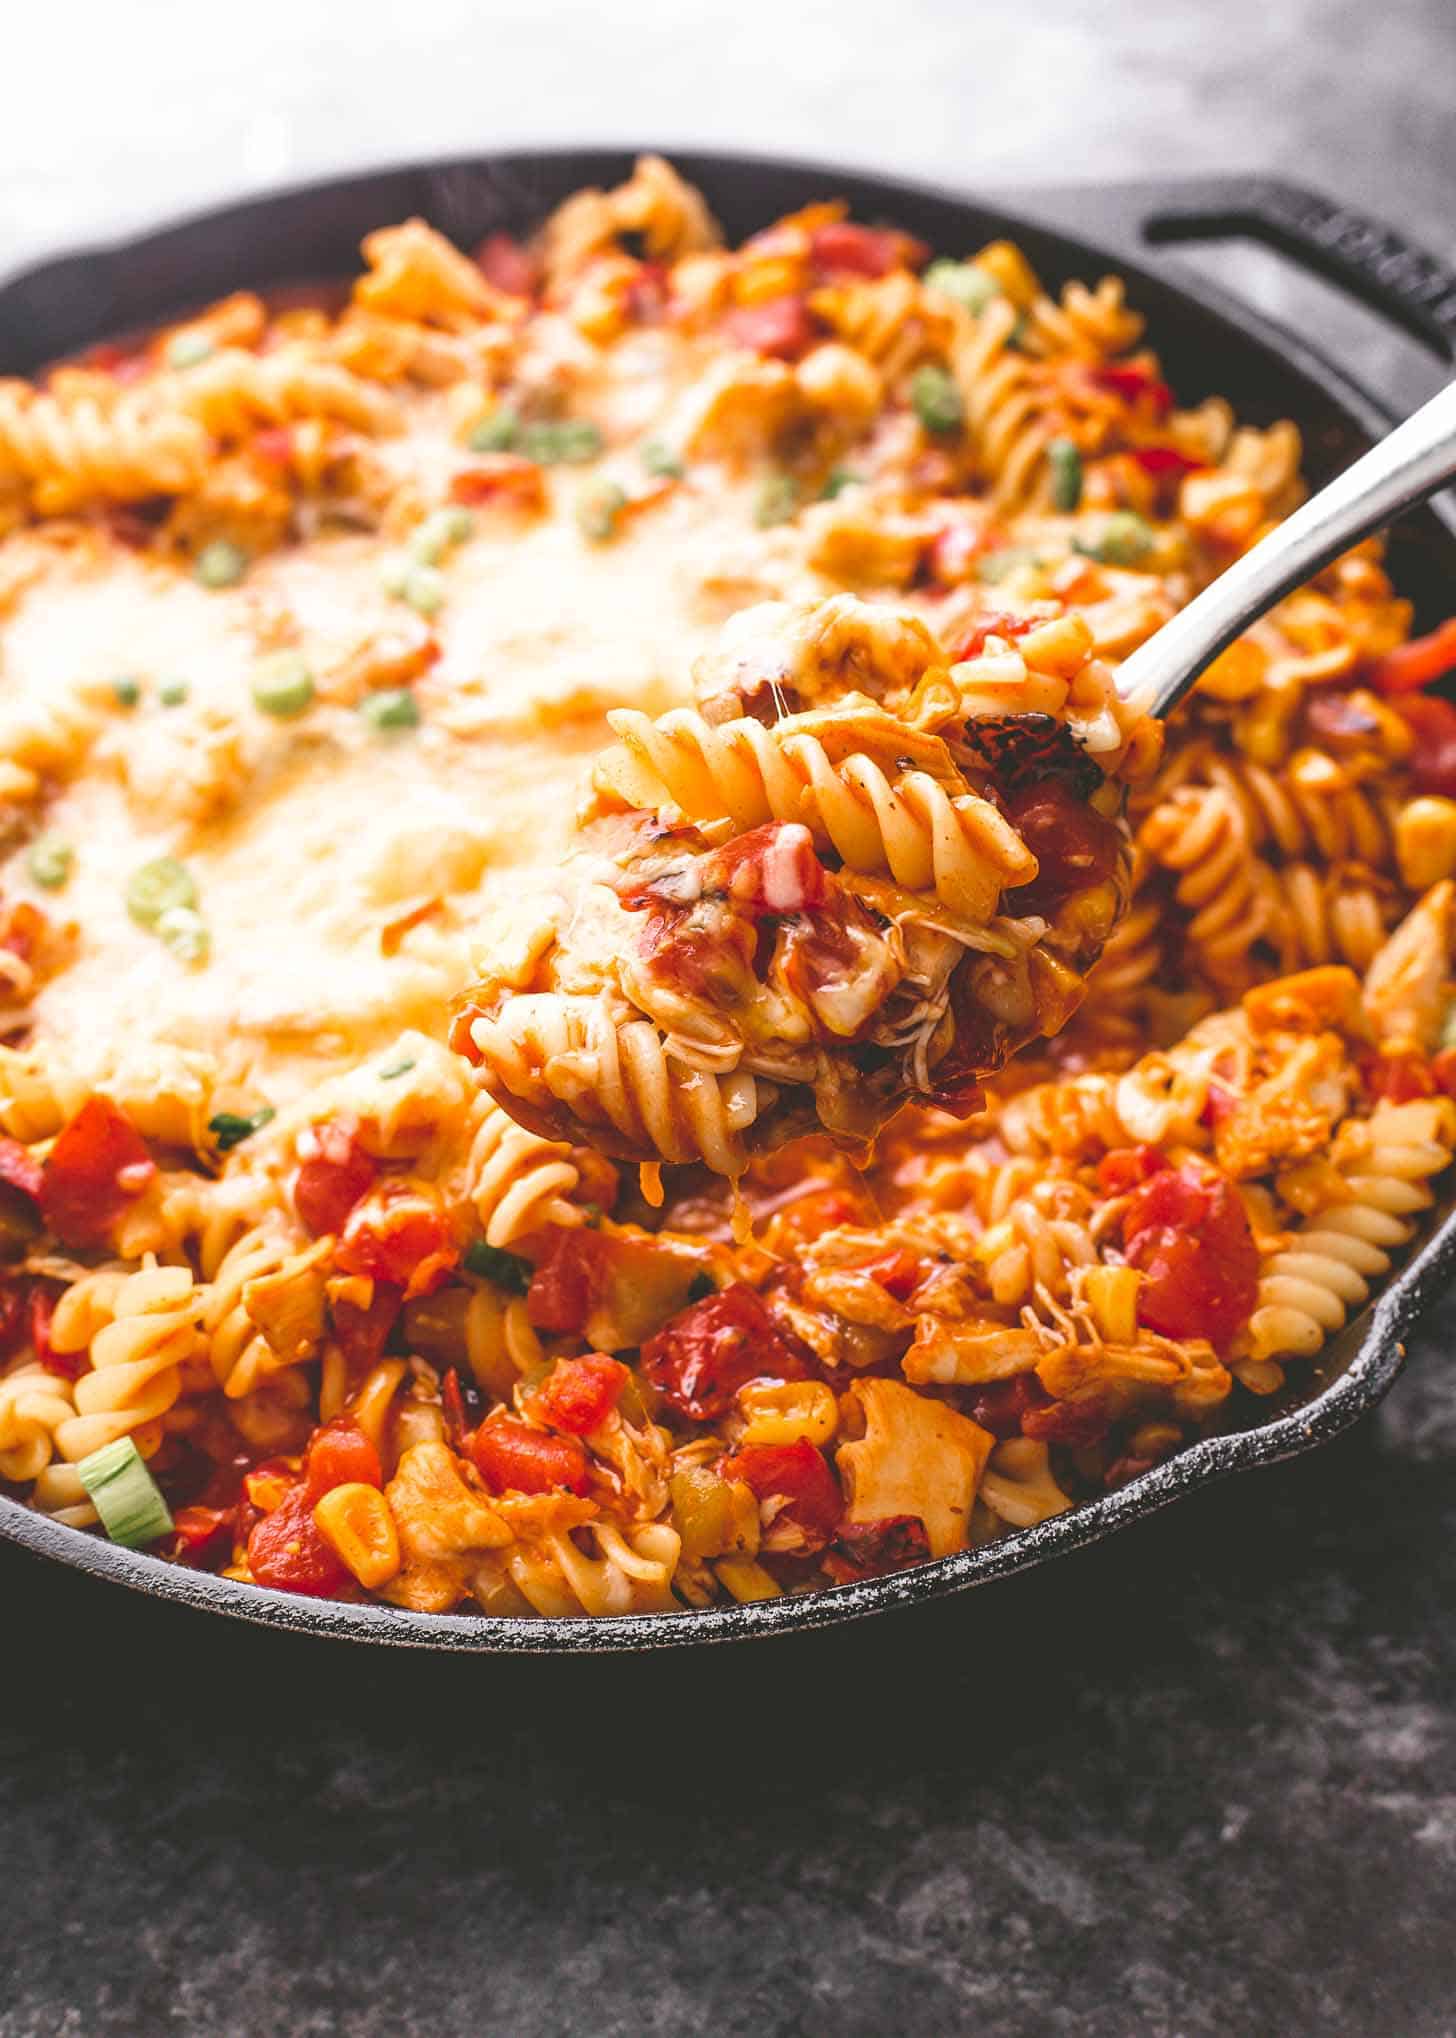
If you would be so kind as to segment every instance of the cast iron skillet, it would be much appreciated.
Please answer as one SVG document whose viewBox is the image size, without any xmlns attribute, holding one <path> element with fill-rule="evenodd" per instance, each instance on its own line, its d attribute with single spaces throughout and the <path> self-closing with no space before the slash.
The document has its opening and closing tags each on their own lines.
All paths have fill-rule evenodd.
<svg viewBox="0 0 1456 2038">
<path fill-rule="evenodd" d="M 1396 415 L 1309 345 L 1156 254 L 1168 242 L 1233 234 L 1254 237 L 1342 285 L 1449 365 L 1456 356 L 1456 276 L 1387 229 L 1289 185 L 1245 179 L 1028 191 L 983 202 L 830 167 L 668 150 L 736 240 L 812 199 L 842 194 L 857 218 L 900 224 L 944 254 L 963 254 L 1000 235 L 1017 240 L 1048 283 L 1122 272 L 1183 401 L 1223 392 L 1250 422 L 1292 416 L 1305 434 L 1307 469 L 1316 485 L 1350 461 Z M 670 1616 L 528 1620 L 477 1615 L 427 1615 L 294 1597 L 191 1571 L 111 1544 L 0 1498 L 0 1536 L 65 1563 L 169 1600 L 303 1633 L 417 1648 L 508 1653 L 639 1650 L 814 1629 L 1002 1577 L 1096 1540 L 1225 1474 L 1287 1458 L 1327 1440 L 1375 1405 L 1400 1371 L 1408 1329 L 1456 1275 L 1456 1191 L 1435 1209 L 1408 1262 L 1375 1304 L 1326 1349 L 1301 1391 L 1243 1429 L 1205 1439 L 1110 1495 L 1003 1540 L 897 1574 L 820 1593 Z M 631 168 L 627 151 L 525 152 L 385 171 L 294 189 L 56 261 L 0 281 L 0 373 L 19 373 L 105 337 L 154 323 L 237 288 L 354 272 L 359 241 L 368 230 L 419 213 L 467 248 L 495 228 L 526 230 L 574 189 L 619 181 Z M 1448 613 L 1456 580 L 1456 513 L 1438 503 L 1393 534 L 1392 572 L 1426 624 Z"/>
</svg>

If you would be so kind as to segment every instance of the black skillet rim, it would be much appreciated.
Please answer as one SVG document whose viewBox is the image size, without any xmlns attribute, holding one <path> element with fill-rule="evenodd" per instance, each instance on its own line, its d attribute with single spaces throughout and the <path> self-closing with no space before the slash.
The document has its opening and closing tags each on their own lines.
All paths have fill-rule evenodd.
<svg viewBox="0 0 1456 2038">
<path fill-rule="evenodd" d="M 1407 1331 L 1456 1275 L 1456 1212 L 1451 1212 L 1363 1316 L 1323 1354 L 1329 1383 L 1295 1410 L 1260 1425 L 1208 1437 L 1107 1495 L 998 1541 L 885 1577 L 774 1600 L 664 1614 L 534 1619 L 477 1614 L 434 1614 L 303 1598 L 203 1573 L 97 1539 L 0 1495 L 0 1537 L 68 1566 L 175 1603 L 297 1633 L 390 1646 L 485 1654 L 610 1653 L 733 1641 L 816 1629 L 961 1592 L 1084 1547 L 1231 1473 L 1274 1463 L 1325 1443 L 1376 1405 L 1402 1369 Z M 857 169 L 768 156 L 665 148 L 664 152 L 695 182 L 808 175 L 823 192 L 872 190 L 890 218 L 897 204 L 926 202 L 994 215 L 1012 235 L 1019 225 L 1086 258 L 1114 265 L 1133 285 L 1175 296 L 1216 324 L 1231 322 L 1321 389 L 1366 432 L 1389 423 L 1387 410 L 1309 344 L 1193 274 L 1175 279 L 1148 269 L 1125 245 L 1107 246 L 1039 211 L 1036 190 L 970 194 Z M 291 209 L 327 203 L 330 194 L 388 178 L 571 163 L 584 183 L 622 175 L 636 151 L 610 146 L 516 150 L 455 162 L 387 166 L 270 191 L 240 207 L 219 206 L 65 257 L 47 270 L 93 259 L 117 260 L 147 246 L 157 233 L 203 232 L 224 213 Z M 42 269 L 34 264 L 0 281 L 0 300 Z M 1156 209 L 1158 186 L 1148 186 L 1149 211 Z M 1352 1354 L 1338 1372 L 1332 1371 L 1342 1350 Z"/>
</svg>

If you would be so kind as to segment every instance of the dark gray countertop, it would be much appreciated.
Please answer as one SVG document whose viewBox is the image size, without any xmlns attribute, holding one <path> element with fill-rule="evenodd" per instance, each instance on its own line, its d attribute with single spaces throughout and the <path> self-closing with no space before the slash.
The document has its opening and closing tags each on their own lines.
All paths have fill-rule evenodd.
<svg viewBox="0 0 1456 2038">
<path fill-rule="evenodd" d="M 1428 2038 L 1456 2031 L 1456 1388 L 1456 1304 L 1417 1341 L 1409 1370 L 1377 1418 L 1316 1457 L 1207 1492 L 1103 1547 L 956 1602 L 837 1634 L 739 1651 L 587 1663 L 381 1658 L 182 1614 L 0 1549 L 0 1758 L 8 1871 L 0 1918 L 0 2038 L 341 2034 L 852 2034 L 1193 2038 L 1312 2032 Z M 31 75 L 66 74 L 65 147 L 55 140 L 55 94 L 16 95 L 0 135 L 0 261 L 233 189 L 362 161 L 531 139 L 676 135 L 860 161 L 963 183 L 1272 168 L 1391 218 L 1450 258 L 1456 14 L 1448 0 L 1235 0 L 1117 9 L 1070 0 L 905 5 L 778 8 L 709 3 L 675 29 L 645 0 L 604 11 L 437 1 L 419 38 L 380 0 L 348 10 L 256 0 L 238 49 L 199 39 L 197 11 L 163 0 L 148 9 L 31 12 Z M 1360 362 L 1369 331 L 1250 266 L 1246 285 Z"/>
</svg>

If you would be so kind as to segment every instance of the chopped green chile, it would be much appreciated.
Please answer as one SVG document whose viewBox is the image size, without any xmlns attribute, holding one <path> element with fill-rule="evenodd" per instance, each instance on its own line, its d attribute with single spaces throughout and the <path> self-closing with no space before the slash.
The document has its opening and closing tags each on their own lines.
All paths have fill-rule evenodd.
<svg viewBox="0 0 1456 2038">
<path fill-rule="evenodd" d="M 521 435 L 521 423 L 516 413 L 508 407 L 500 407 L 472 429 L 467 442 L 471 451 L 482 453 L 515 450 Z"/>
<path fill-rule="evenodd" d="M 76 1470 L 111 1540 L 126 1547 L 143 1548 L 173 1530 L 173 1518 L 133 1439 L 128 1435 L 93 1452 L 78 1463 Z"/>
<path fill-rule="evenodd" d="M 1051 477 L 1052 506 L 1061 513 L 1075 512 L 1080 506 L 1083 488 L 1083 466 L 1081 452 L 1073 441 L 1064 437 L 1052 440 L 1046 448 Z"/>
<path fill-rule="evenodd" d="M 118 705 L 124 709 L 131 709 L 137 706 L 141 697 L 141 688 L 138 680 L 130 676 L 121 676 L 112 681 L 112 693 Z"/>
<path fill-rule="evenodd" d="M 260 711 L 278 719 L 288 719 L 303 713 L 313 702 L 315 691 L 313 677 L 302 657 L 293 653 L 281 653 L 261 664 L 252 681 L 252 698 Z"/>
<path fill-rule="evenodd" d="M 607 542 L 616 534 L 621 513 L 629 499 L 617 484 L 604 483 L 586 492 L 578 502 L 576 515 L 579 528 L 587 539 L 595 543 Z"/>
<path fill-rule="evenodd" d="M 643 442 L 639 450 L 642 464 L 648 474 L 658 478 L 681 479 L 685 471 L 683 461 L 667 442 L 659 439 L 650 439 Z"/>
<path fill-rule="evenodd" d="M 195 909 L 198 896 L 195 881 L 185 865 L 175 858 L 164 856 L 146 863 L 133 873 L 127 885 L 126 900 L 128 912 L 133 921 L 150 931 L 155 930 L 162 915 L 173 908 Z"/>
<path fill-rule="evenodd" d="M 274 1107 L 265 1105 L 249 1115 L 221 1111 L 208 1120 L 208 1130 L 220 1152 L 229 1151 L 265 1127 L 276 1115 Z"/>
<path fill-rule="evenodd" d="M 600 429 L 589 420 L 567 419 L 533 424 L 522 429 L 519 449 L 529 458 L 542 465 L 585 464 L 601 455 L 604 443 Z"/>
<path fill-rule="evenodd" d="M 474 529 L 474 519 L 463 506 L 451 506 L 433 512 L 424 519 L 412 535 L 409 546 L 410 554 L 418 564 L 435 566 L 453 549 L 470 537 Z M 408 575 L 405 576 L 405 592 L 408 599 Z"/>
<path fill-rule="evenodd" d="M 409 1057 L 401 1060 L 379 1071 L 378 1080 L 383 1081 L 397 1080 L 416 1066 L 415 1058 Z"/>
<path fill-rule="evenodd" d="M 759 528 L 769 528 L 791 520 L 799 509 L 801 496 L 798 481 L 786 472 L 774 472 L 765 477 L 760 486 L 755 504 L 754 521 Z"/>
<path fill-rule="evenodd" d="M 381 689 L 366 696 L 360 703 L 358 713 L 376 729 L 382 731 L 400 731 L 417 727 L 421 719 L 420 708 L 409 688 Z"/>
<path fill-rule="evenodd" d="M 508 1293 L 524 1295 L 529 1287 L 534 1272 L 533 1263 L 521 1256 L 478 1240 L 465 1249 L 463 1264 L 468 1271 L 490 1281 Z"/>
<path fill-rule="evenodd" d="M 197 555 L 194 566 L 195 577 L 204 586 L 213 590 L 225 589 L 236 585 L 244 579 L 249 565 L 248 555 L 238 546 L 227 540 L 216 540 L 209 544 Z"/>
<path fill-rule="evenodd" d="M 27 866 L 33 881 L 44 889 L 57 890 L 63 888 L 71 875 L 74 862 L 74 851 L 71 845 L 60 836 L 52 833 L 40 835 L 31 845 L 27 857 Z"/>
<path fill-rule="evenodd" d="M 189 697 L 190 689 L 189 684 L 185 679 L 176 678 L 163 681 L 158 686 L 157 697 L 160 705 L 169 708 L 184 704 Z"/>
<path fill-rule="evenodd" d="M 937 436 L 950 436 L 960 432 L 964 424 L 964 405 L 959 388 L 948 370 L 926 363 L 915 371 L 910 384 L 910 402 L 917 418 L 925 430 Z"/>
<path fill-rule="evenodd" d="M 431 617 L 438 613 L 445 600 L 445 581 L 437 568 L 429 565 L 415 565 L 408 572 L 403 583 L 403 599 L 422 616 Z"/>
<path fill-rule="evenodd" d="M 1089 537 L 1079 537 L 1073 542 L 1076 551 L 1100 563 L 1128 567 L 1136 565 L 1147 556 L 1154 544 L 1154 533 L 1144 519 L 1131 511 L 1117 511 L 1108 515 L 1099 528 Z"/>
</svg>

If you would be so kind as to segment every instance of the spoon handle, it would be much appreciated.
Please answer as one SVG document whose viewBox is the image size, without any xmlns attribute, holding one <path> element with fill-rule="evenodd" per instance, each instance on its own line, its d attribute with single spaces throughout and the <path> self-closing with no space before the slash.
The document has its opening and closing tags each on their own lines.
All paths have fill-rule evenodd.
<svg viewBox="0 0 1456 2038">
<path fill-rule="evenodd" d="M 1355 543 L 1456 476 L 1456 382 L 1451 383 L 1263 538 L 1124 661 L 1117 680 L 1123 696 L 1155 717 L 1166 716 L 1218 654 L 1275 603 Z"/>
</svg>

